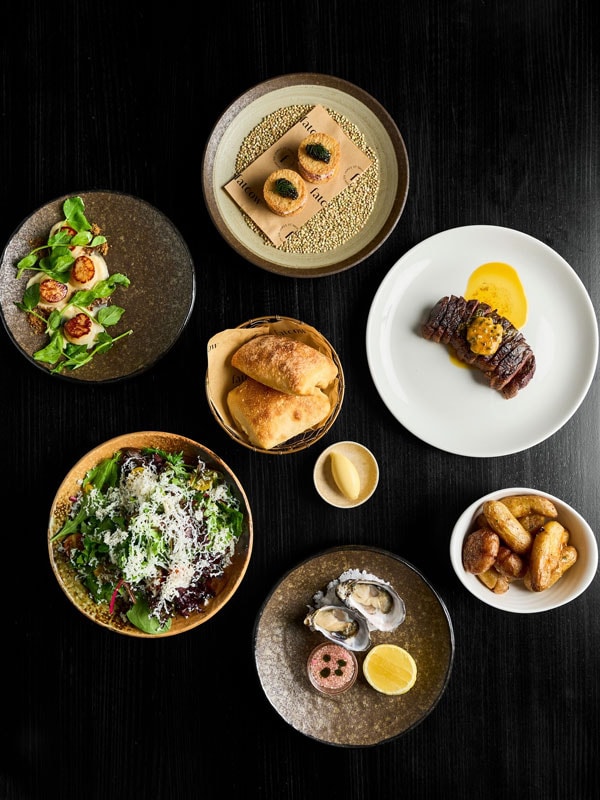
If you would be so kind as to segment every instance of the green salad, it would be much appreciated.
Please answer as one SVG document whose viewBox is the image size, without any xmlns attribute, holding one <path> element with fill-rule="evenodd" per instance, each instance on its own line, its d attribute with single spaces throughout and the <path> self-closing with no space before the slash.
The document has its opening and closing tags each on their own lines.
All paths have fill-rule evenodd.
<svg viewBox="0 0 600 800">
<path fill-rule="evenodd" d="M 230 484 L 219 471 L 210 468 L 199 458 L 192 464 L 185 460 L 183 454 L 150 448 L 119 451 L 87 472 L 76 496 L 72 497 L 67 519 L 52 540 L 68 561 L 95 602 L 107 604 L 110 614 L 120 614 L 134 626 L 147 633 L 157 634 L 168 631 L 175 615 L 188 616 L 205 608 L 215 594 L 216 583 L 230 563 L 243 528 L 244 514 Z"/>
</svg>

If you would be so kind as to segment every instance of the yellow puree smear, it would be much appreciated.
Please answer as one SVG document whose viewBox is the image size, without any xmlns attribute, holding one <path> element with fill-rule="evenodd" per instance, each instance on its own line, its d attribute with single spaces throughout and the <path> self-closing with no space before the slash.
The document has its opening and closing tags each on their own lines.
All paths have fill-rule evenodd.
<svg viewBox="0 0 600 800">
<path fill-rule="evenodd" d="M 518 274 L 512 266 L 501 262 L 489 262 L 478 267 L 470 276 L 464 297 L 468 300 L 475 299 L 488 304 L 502 316 L 510 320 L 516 328 L 521 328 L 526 322 L 528 309 L 526 296 Z"/>
<path fill-rule="evenodd" d="M 476 268 L 469 278 L 464 296 L 466 300 L 475 299 L 487 303 L 502 316 L 510 320 L 515 327 L 519 329 L 526 323 L 528 308 L 527 299 L 517 271 L 511 265 L 501 262 L 488 262 Z M 451 359 L 454 364 L 463 368 L 469 367 L 451 354 Z"/>
</svg>

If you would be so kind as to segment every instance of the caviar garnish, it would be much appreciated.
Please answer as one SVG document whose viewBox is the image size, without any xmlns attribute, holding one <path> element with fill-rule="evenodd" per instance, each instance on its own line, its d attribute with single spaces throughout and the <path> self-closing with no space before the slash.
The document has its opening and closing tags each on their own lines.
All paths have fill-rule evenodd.
<svg viewBox="0 0 600 800">
<path fill-rule="evenodd" d="M 313 144 L 308 144 L 306 147 L 306 152 L 312 159 L 320 161 L 325 163 L 329 163 L 331 158 L 331 154 L 329 150 L 325 147 L 318 143 Z"/>
<path fill-rule="evenodd" d="M 333 671 L 335 675 L 339 676 L 343 676 L 343 668 L 347 665 L 347 661 L 344 659 L 337 659 L 337 667 Z M 322 678 L 328 678 L 331 674 L 332 671 L 330 667 L 325 667 L 318 672 Z M 322 659 L 325 663 L 331 661 L 331 655 L 327 654 L 322 655 Z"/>
<path fill-rule="evenodd" d="M 282 197 L 290 198 L 294 200 L 298 198 L 298 192 L 295 186 L 288 180 L 284 178 L 277 178 L 275 185 L 275 189 L 277 193 Z"/>
</svg>

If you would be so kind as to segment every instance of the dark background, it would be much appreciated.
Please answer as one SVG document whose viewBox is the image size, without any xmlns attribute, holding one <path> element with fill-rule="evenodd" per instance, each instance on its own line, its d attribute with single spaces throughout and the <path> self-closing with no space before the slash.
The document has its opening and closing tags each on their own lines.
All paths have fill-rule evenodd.
<svg viewBox="0 0 600 800">
<path fill-rule="evenodd" d="M 518 229 L 553 247 L 575 270 L 598 305 L 599 116 L 598 49 L 588 0 L 346 2 L 219 2 L 206 5 L 35 1 L 3 5 L 0 15 L 0 241 L 4 244 L 32 210 L 59 196 L 97 188 L 140 196 L 163 211 L 179 229 L 194 256 L 198 294 L 190 323 L 173 349 L 148 373 L 122 383 L 94 386 L 56 381 L 30 365 L 1 330 L 3 557 L 3 732 L 0 795 L 4 800 L 63 798 L 327 797 L 370 798 L 508 797 L 583 800 L 597 796 L 596 767 L 599 747 L 600 591 L 597 580 L 576 602 L 546 614 L 510 615 L 480 604 L 461 587 L 450 566 L 447 541 L 458 514 L 478 496 L 504 486 L 531 486 L 560 495 L 598 529 L 598 388 L 596 380 L 579 410 L 555 435 L 529 450 L 506 457 L 479 460 L 441 452 L 410 435 L 383 406 L 368 372 L 364 339 L 368 310 L 379 284 L 399 257 L 424 238 L 457 225 L 490 224 Z M 155 429 L 187 435 L 214 450 L 234 469 L 247 491 L 254 513 L 255 545 L 249 570 L 238 592 L 218 617 L 187 635 L 156 641 L 128 639 L 96 627 L 70 605 L 50 571 L 46 543 L 47 512 L 63 475 L 90 447 L 124 432 Z M 202 153 L 212 127 L 225 108 L 252 85 L 282 74 L 307 71 L 335 75 L 373 94 L 395 120 L 407 146 L 411 171 L 409 195 L 400 223 L 378 252 L 352 270 L 320 279 L 292 279 L 261 270 L 238 257 L 220 237 L 207 214 L 201 191 Z M 343 749 L 313 741 L 292 729 L 270 706 L 258 682 L 252 650 L 252 627 L 262 601 L 284 572 L 326 547 L 362 543 L 396 552 L 423 571 L 446 601 L 454 626 L 457 647 L 450 686 L 423 724 L 400 739 L 373 748 Z M 206 341 L 216 330 L 271 312 L 301 319 L 321 330 L 341 355 L 348 387 L 342 413 L 322 444 L 349 438 L 365 443 L 378 457 L 382 479 L 373 500 L 350 513 L 323 504 L 311 485 L 315 448 L 284 458 L 259 456 L 231 442 L 212 419 L 205 398 Z"/>
</svg>

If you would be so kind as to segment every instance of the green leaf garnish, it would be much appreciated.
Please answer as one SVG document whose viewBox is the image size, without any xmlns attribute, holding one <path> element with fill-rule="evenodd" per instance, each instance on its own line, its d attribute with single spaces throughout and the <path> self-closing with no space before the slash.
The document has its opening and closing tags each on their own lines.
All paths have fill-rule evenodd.
<svg viewBox="0 0 600 800">
<path fill-rule="evenodd" d="M 288 180 L 284 178 L 278 178 L 275 183 L 275 191 L 282 197 L 293 199 L 298 199 L 298 192 L 295 186 Z"/>
<path fill-rule="evenodd" d="M 167 631 L 170 629 L 172 621 L 170 618 L 162 626 L 156 617 L 150 615 L 150 611 L 146 602 L 139 598 L 134 605 L 127 611 L 126 615 L 131 624 L 144 632 L 151 634 L 159 634 Z"/>
<path fill-rule="evenodd" d="M 308 144 L 305 149 L 307 154 L 314 159 L 325 163 L 329 163 L 331 158 L 331 154 L 329 150 L 322 145 L 318 143 Z"/>
<path fill-rule="evenodd" d="M 53 366 L 52 372 L 60 372 L 65 369 L 73 370 L 89 363 L 94 356 L 110 349 L 116 341 L 131 334 L 131 329 L 114 338 L 104 331 L 97 334 L 93 348 L 69 343 L 62 333 L 62 327 L 68 316 L 66 310 L 74 308 L 87 314 L 104 328 L 117 324 L 125 312 L 121 306 L 104 303 L 94 311 L 101 301 L 109 299 L 117 287 L 129 288 L 130 282 L 126 275 L 115 273 L 94 285 L 91 289 L 76 291 L 63 309 L 44 314 L 39 308 L 40 298 L 40 283 L 35 283 L 25 289 L 22 300 L 14 304 L 21 310 L 45 324 L 45 334 L 51 338 L 46 346 L 33 353 L 34 360 Z M 74 261 L 72 247 L 98 248 L 106 243 L 106 237 L 93 233 L 91 225 L 84 213 L 84 204 L 81 197 L 70 197 L 63 204 L 64 221 L 48 239 L 46 244 L 36 247 L 17 263 L 17 279 L 21 278 L 26 270 L 35 270 L 58 282 L 68 283 Z"/>
</svg>

